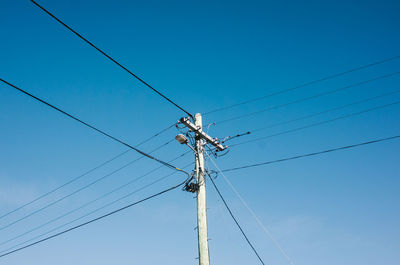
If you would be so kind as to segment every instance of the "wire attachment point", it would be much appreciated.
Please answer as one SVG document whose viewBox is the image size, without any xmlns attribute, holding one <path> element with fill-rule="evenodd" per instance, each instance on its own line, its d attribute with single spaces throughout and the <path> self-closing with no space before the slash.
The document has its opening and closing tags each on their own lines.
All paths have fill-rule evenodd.
<svg viewBox="0 0 400 265">
<path fill-rule="evenodd" d="M 191 182 L 189 183 L 185 183 L 185 185 L 183 189 L 184 190 L 188 192 L 195 193 L 199 190 L 199 185 L 197 183 Z"/>
</svg>

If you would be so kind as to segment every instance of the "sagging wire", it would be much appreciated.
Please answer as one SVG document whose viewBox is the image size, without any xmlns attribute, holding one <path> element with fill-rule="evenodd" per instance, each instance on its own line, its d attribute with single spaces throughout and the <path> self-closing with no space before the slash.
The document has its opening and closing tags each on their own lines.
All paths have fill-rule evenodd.
<svg viewBox="0 0 400 265">
<path fill-rule="evenodd" d="M 215 148 L 213 149 L 206 145 L 208 149 L 207 152 L 208 150 L 207 154 L 212 155 L 216 158 L 224 156 L 228 153 L 229 153 L 230 149 L 228 146 L 224 151 L 220 151 Z"/>
<path fill-rule="evenodd" d="M 208 144 L 203 145 L 205 146 L 207 150 L 205 150 L 207 153 L 213 155 L 216 159 L 217 157 L 217 153 L 216 149 L 212 149 Z"/>
<path fill-rule="evenodd" d="M 195 140 L 196 142 L 195 136 L 191 135 L 189 131 L 184 135 L 186 135 L 189 141 L 191 146 L 194 148 L 195 148 Z"/>
<path fill-rule="evenodd" d="M 178 126 L 182 123 L 178 120 L 175 126 L 179 132 L 185 136 L 187 140 L 186 145 L 191 148 L 197 158 L 197 153 L 195 149 L 195 140 L 196 142 L 195 136 L 192 135 L 190 130 L 185 130 L 186 126 L 180 127 L 182 126 Z M 186 191 L 192 193 L 196 193 L 198 190 L 199 184 L 194 181 L 195 179 L 195 172 L 194 170 L 189 174 L 190 176 L 185 183 L 182 188 L 183 191 Z M 191 163 L 194 164 L 194 163 L 195 162 Z"/>
<path fill-rule="evenodd" d="M 178 120 L 175 125 L 176 128 L 180 131 L 181 131 L 186 128 L 185 126 L 181 127 L 178 125 L 181 124 L 180 120 L 179 122 Z"/>
<path fill-rule="evenodd" d="M 188 181 L 184 186 L 182 190 L 193 193 L 197 193 L 199 186 L 203 184 L 202 182 L 195 182 L 194 180 L 198 181 L 195 177 L 195 175 L 196 173 L 194 169 L 191 173 L 191 177 Z M 210 177 L 214 177 L 214 179 L 216 178 L 218 174 L 217 171 L 211 170 L 208 169 L 207 162 L 205 172 L 200 172 L 200 174 L 209 175 Z M 208 148 L 211 152 L 212 154 L 216 154 L 218 153 L 214 150 L 210 150 L 212 149 L 207 145 L 205 144 L 204 146 Z M 205 152 L 208 157 L 210 157 L 210 155 L 205 148 L 204 150 Z M 196 158 L 198 156 L 196 152 L 195 153 Z M 223 154 L 224 156 L 227 152 Z M 214 156 L 217 157 L 217 156 L 218 155 Z M 204 180 L 205 182 L 205 177 Z"/>
<path fill-rule="evenodd" d="M 195 182 L 194 183 L 195 175 L 195 171 L 193 170 L 191 174 L 191 178 L 188 179 L 181 190 L 185 191 L 192 193 L 196 193 L 197 192 L 199 188 L 199 184 Z"/>
<path fill-rule="evenodd" d="M 215 126 L 216 124 L 214 121 L 213 123 L 209 123 L 207 126 L 207 135 L 211 126 Z"/>
<path fill-rule="evenodd" d="M 196 131 L 189 129 L 185 130 L 186 127 L 179 126 L 183 123 L 178 120 L 175 126 L 179 132 L 185 136 L 186 140 L 185 144 L 193 150 L 196 157 L 198 156 L 196 149 L 196 141 L 204 141 L 196 136 Z M 191 177 L 185 184 L 181 190 L 196 194 L 199 189 L 199 186 L 203 184 L 198 182 L 198 179 L 195 178 L 196 172 L 192 170 Z M 229 149 L 222 153 L 221 153 L 215 148 L 210 147 L 205 141 L 203 147 L 203 152 L 207 154 L 207 156 L 212 155 L 216 158 L 220 156 L 226 155 L 229 151 Z M 215 125 L 215 123 L 207 124 L 207 134 L 211 126 Z M 208 174 L 207 169 L 206 172 L 201 172 L 199 173 L 204 175 Z"/>
<path fill-rule="evenodd" d="M 221 157 L 224 156 L 230 152 L 230 148 L 228 147 L 223 151 L 217 151 L 216 149 L 217 157 Z"/>
</svg>

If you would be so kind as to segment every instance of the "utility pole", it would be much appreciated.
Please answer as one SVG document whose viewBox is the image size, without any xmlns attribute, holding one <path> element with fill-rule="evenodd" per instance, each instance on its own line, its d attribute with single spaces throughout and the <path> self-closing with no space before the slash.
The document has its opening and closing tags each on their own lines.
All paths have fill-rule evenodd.
<svg viewBox="0 0 400 265">
<path fill-rule="evenodd" d="M 207 226 L 206 198 L 205 168 L 204 165 L 204 140 L 199 136 L 201 135 L 196 134 L 195 139 L 196 146 L 195 147 L 196 152 L 195 155 L 196 162 L 195 167 L 196 180 L 198 185 L 197 196 L 197 223 L 198 239 L 199 261 L 199 265 L 209 265 L 208 231 Z M 195 124 L 198 130 L 198 131 L 202 132 L 202 117 L 200 113 L 195 114 Z"/>
<path fill-rule="evenodd" d="M 213 138 L 203 131 L 202 124 L 202 117 L 200 113 L 197 113 L 194 118 L 194 124 L 191 122 L 189 117 L 180 118 L 179 122 L 186 126 L 190 131 L 195 133 L 195 145 L 194 149 L 188 142 L 188 139 L 182 134 L 176 135 L 176 139 L 179 143 L 188 145 L 195 153 L 195 174 L 196 184 L 192 183 L 186 187 L 188 192 L 197 192 L 197 221 L 198 241 L 199 261 L 199 265 L 210 265 L 209 255 L 208 238 L 206 203 L 206 187 L 205 178 L 204 155 L 204 145 L 209 144 L 213 145 L 217 151 L 224 151 L 228 146 L 222 146 L 217 138 Z"/>
</svg>

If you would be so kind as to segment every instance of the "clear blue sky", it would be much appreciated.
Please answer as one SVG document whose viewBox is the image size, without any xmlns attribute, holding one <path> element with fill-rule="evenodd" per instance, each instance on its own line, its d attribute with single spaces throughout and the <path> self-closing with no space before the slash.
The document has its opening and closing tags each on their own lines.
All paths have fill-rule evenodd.
<svg viewBox="0 0 400 265">
<path fill-rule="evenodd" d="M 400 5 L 398 1 L 115 1 L 40 0 L 42 4 L 144 79 L 193 113 L 204 112 L 291 87 L 332 74 L 400 54 L 399 17 Z M 397 265 L 400 258 L 400 165 L 400 140 L 229 173 L 228 177 L 296 265 L 380 264 Z M 29 1 L 1 0 L 0 21 L 0 76 L 131 144 L 135 144 L 178 120 L 184 114 L 124 72 L 47 16 Z M 0 213 L 8 212 L 125 150 L 122 146 L 59 114 L 6 86 L 0 84 Z M 192 194 L 178 190 L 91 225 L 0 260 L 3 264 L 59 264 L 197 264 L 197 246 L 195 204 Z M 271 160 L 399 134 L 400 104 L 380 110 L 233 148 L 229 154 L 215 161 L 223 168 Z M 399 89 L 400 79 L 398 75 L 312 100 L 211 127 L 210 135 L 223 137 L 295 118 Z M 212 264 L 259 264 L 209 185 L 208 190 L 210 253 Z M 56 205 L 0 232 L 0 242 L 41 224 L 157 167 L 155 162 L 143 159 L 133 165 Z M 390 73 L 400 71 L 400 59 L 308 87 L 204 117 L 204 123 L 215 122 Z M 267 264 L 289 264 L 234 195 L 222 178 L 218 177 L 216 181 L 243 227 Z M 298 127 L 400 100 L 400 93 L 283 126 L 279 126 L 233 140 L 232 144 Z M 0 220 L 1 227 L 78 188 L 138 157 L 133 152 L 41 201 Z M 1 251 L 81 215 L 171 172 L 162 168 L 138 182 L 101 201 L 22 238 L 0 246 Z M 179 182 L 183 176 L 175 175 L 90 217 L 112 210 Z M 154 154 L 162 159 L 169 160 L 186 151 L 185 147 L 173 142 Z M 172 139 L 178 133 L 175 128 L 141 147 L 146 152 Z M 182 167 L 192 161 L 193 157 L 187 156 L 173 163 Z"/>
</svg>

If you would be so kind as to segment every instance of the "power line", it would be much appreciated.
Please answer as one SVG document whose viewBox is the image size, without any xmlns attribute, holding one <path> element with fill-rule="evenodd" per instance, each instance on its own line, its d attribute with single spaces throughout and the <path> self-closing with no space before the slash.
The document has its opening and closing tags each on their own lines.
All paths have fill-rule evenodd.
<svg viewBox="0 0 400 265">
<path fill-rule="evenodd" d="M 233 228 L 231 228 L 227 219 L 227 216 L 225 216 L 225 210 L 222 209 L 223 205 L 223 204 L 220 199 L 216 193 L 213 194 L 218 202 L 218 203 L 216 208 L 220 216 L 220 221 L 221 219 L 223 223 L 223 227 L 227 233 L 228 242 L 230 249 L 227 251 L 230 251 L 231 255 L 232 255 L 231 258 L 234 262 L 229 264 L 233 265 L 239 265 L 239 259 L 236 250 L 240 247 L 236 245 L 233 240 Z"/>
<path fill-rule="evenodd" d="M 382 79 L 391 77 L 400 74 L 400 72 L 392 72 L 394 73 L 387 74 L 363 81 L 351 84 L 346 86 L 331 90 L 306 97 L 293 101 L 286 103 L 277 105 L 270 107 L 257 111 L 246 114 L 241 115 L 216 122 L 216 124 L 220 124 L 240 119 L 258 114 L 263 113 L 267 111 L 273 110 L 302 102 L 313 99 L 323 96 L 331 94 L 350 88 L 362 85 Z"/>
<path fill-rule="evenodd" d="M 213 159 L 206 153 L 209 159 L 213 164 L 216 169 L 217 169 L 229 186 L 233 191 L 245 207 L 250 213 L 254 218 L 258 224 L 262 229 L 264 232 L 270 239 L 289 263 L 292 265 L 294 265 L 293 261 L 283 249 L 279 243 L 272 234 L 264 225 L 254 212 L 249 206 L 233 185 L 225 175 Z"/>
<path fill-rule="evenodd" d="M 99 182 L 110 176 L 127 167 L 138 161 L 144 157 L 142 156 L 136 159 L 109 173 L 85 185 L 66 195 L 40 208 L 4 226 L 0 227 L 0 231 L 1 231 L 28 218 L 54 205 L 66 199 Z M 173 141 L 175 140 L 173 139 L 161 145 L 150 152 L 151 153 L 152 153 L 160 149 L 168 144 Z"/>
<path fill-rule="evenodd" d="M 396 94 L 400 92 L 400 90 L 397 90 L 371 97 L 357 101 L 347 104 L 332 108 L 326 110 L 311 114 L 307 115 L 294 119 L 282 122 L 275 123 L 270 125 L 258 128 L 251 130 L 251 134 L 257 131 L 263 130 L 271 128 L 278 126 L 287 124 L 302 120 L 331 112 L 345 108 L 352 106 L 370 101 L 384 97 Z"/>
<path fill-rule="evenodd" d="M 258 253 L 250 241 L 235 217 L 232 212 L 216 185 L 214 181 L 210 175 L 208 175 L 214 187 L 218 194 L 228 211 L 230 215 L 241 232 L 249 246 L 250 246 L 257 257 L 262 264 L 265 265 L 264 261 L 263 261 Z M 1 258 L 1 254 L 0 256 Z"/>
<path fill-rule="evenodd" d="M 70 228 L 62 231 L 55 234 L 34 242 L 32 243 L 16 249 L 5 253 L 0 255 L 0 258 L 11 254 L 22 250 L 33 246 L 61 235 L 92 223 L 117 213 L 133 206 L 141 203 L 150 199 L 161 195 L 165 193 L 173 190 L 181 186 L 185 183 L 190 179 L 190 175 L 186 180 L 176 185 L 157 193 L 147 197 L 143 199 L 127 205 L 118 209 L 98 217 L 85 222 Z"/>
<path fill-rule="evenodd" d="M 54 222 L 63 218 L 79 210 L 84 208 L 89 205 L 102 199 L 141 179 L 160 169 L 163 166 L 160 166 L 138 177 L 133 179 L 126 183 L 88 202 L 68 212 L 63 214 L 29 230 L 0 243 L 0 247 L 1 246 L 14 240 L 26 235 Z M 91 214 L 107 207 L 127 197 L 132 195 L 137 192 L 142 190 L 145 188 L 141 188 L 122 197 L 113 201 L 113 202 L 107 204 L 85 215 L 56 228 L 51 230 L 47 234 L 52 232 L 71 223 L 81 219 Z M 175 170 L 174 172 L 163 177 L 154 183 L 151 183 L 150 186 L 176 173 L 177 173 Z M 191 152 L 191 151 L 186 152 L 171 160 L 174 161 L 182 157 Z M 184 167 L 185 168 L 194 163 L 190 163 L 190 164 Z M 40 238 L 43 234 L 39 236 Z M 149 185 L 144 186 L 148 187 Z M 10 249 L 14 248 L 15 246 L 11 248 Z"/>
<path fill-rule="evenodd" d="M 86 126 L 106 136 L 111 139 L 132 149 L 140 154 L 160 163 L 167 167 L 171 168 L 175 170 L 179 171 L 188 175 L 188 173 L 170 164 L 150 155 L 115 137 L 97 128 L 70 114 L 51 104 L 43 100 L 24 90 L 0 78 L 0 81 L 10 86 L 23 93 L 55 110 L 65 115 Z"/>
<path fill-rule="evenodd" d="M 363 114 L 369 112 L 375 111 L 380 109 L 396 105 L 400 103 L 400 101 L 398 101 L 391 103 L 377 106 L 372 108 L 349 114 L 337 117 L 332 119 L 326 120 L 320 122 L 314 123 L 304 126 L 299 127 L 292 129 L 261 137 L 246 141 L 235 144 L 230 145 L 230 147 L 232 147 L 249 143 L 260 141 L 265 139 L 274 137 L 293 132 L 298 131 L 305 129 L 322 125 L 328 123 L 347 118 Z"/>
<path fill-rule="evenodd" d="M 36 2 L 32 0 L 30 1 L 46 13 L 73 33 L 88 44 L 94 48 L 103 55 L 121 68 L 127 72 L 136 79 L 152 90 L 172 104 L 184 112 L 188 115 L 193 118 L 192 114 L 187 111 L 181 107 L 176 103 L 159 91 L 146 82 L 127 68 L 120 63 L 105 52 L 99 48 L 94 44 L 80 34 L 62 21 L 43 7 Z"/>
<path fill-rule="evenodd" d="M 36 236 L 30 239 L 17 244 L 5 250 L 0 252 L 0 256 L 2 252 L 3 253 L 8 252 L 13 249 L 26 244 L 44 236 L 49 234 L 66 226 L 84 218 L 109 206 L 118 202 L 126 198 L 131 196 L 140 191 L 144 190 L 144 189 L 161 181 L 172 175 L 176 174 L 178 172 L 173 172 L 158 179 L 148 184 L 121 197 L 94 210 L 68 222 L 54 228 L 46 232 Z M 183 167 L 183 168 L 187 168 L 189 166 L 194 164 L 193 162 L 189 164 Z"/>
<path fill-rule="evenodd" d="M 288 92 L 294 90 L 304 87 L 305 87 L 318 83 L 348 74 L 354 72 L 391 61 L 395 60 L 400 58 L 400 56 L 396 56 L 388 58 L 378 61 L 365 65 L 364 65 L 335 74 L 331 75 L 315 80 L 301 84 L 297 86 L 282 90 L 263 96 L 251 99 L 240 103 L 234 104 L 228 106 L 215 109 L 204 114 L 202 115 L 205 115 L 229 109 L 246 104 L 247 104 L 268 98 L 274 96 Z"/>
<path fill-rule="evenodd" d="M 248 168 L 260 166 L 265 165 L 282 162 L 296 159 L 323 154 L 332 152 L 342 150 L 353 148 L 365 145 L 387 141 L 395 139 L 400 138 L 400 135 L 395 135 L 395 136 L 373 140 L 356 144 L 340 147 L 317 152 L 299 155 L 286 158 L 259 163 L 255 164 L 247 165 L 234 168 L 227 169 L 223 169 L 222 172 L 234 171 Z"/>
<path fill-rule="evenodd" d="M 76 181 L 91 173 L 100 168 L 106 165 L 124 155 L 132 150 L 133 149 L 129 149 L 105 161 L 91 169 L 80 175 L 70 180 L 51 190 L 22 205 L 0 216 L 0 220 L 1 219 L 21 209 L 22 209 L 47 196 Z M 160 131 L 136 145 L 136 147 L 138 147 L 142 145 L 161 134 L 162 133 L 175 126 L 175 124 L 172 125 Z"/>
</svg>

